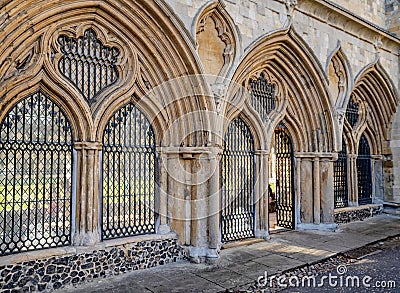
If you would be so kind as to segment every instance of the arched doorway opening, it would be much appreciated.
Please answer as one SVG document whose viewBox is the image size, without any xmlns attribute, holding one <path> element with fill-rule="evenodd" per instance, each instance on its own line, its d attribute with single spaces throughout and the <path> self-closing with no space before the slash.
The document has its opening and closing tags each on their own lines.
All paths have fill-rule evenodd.
<svg viewBox="0 0 400 293">
<path fill-rule="evenodd" d="M 347 149 L 346 142 L 344 138 L 342 138 L 342 150 L 338 154 L 338 160 L 334 164 L 334 208 L 342 208 L 348 206 L 348 168 Z"/>
<path fill-rule="evenodd" d="M 255 174 L 255 162 L 254 141 L 250 129 L 242 119 L 238 117 L 230 123 L 224 138 L 224 150 L 220 161 L 221 187 L 221 239 L 223 243 L 226 242 L 250 238 L 255 236 L 254 218 L 255 216 L 254 190 Z"/>
<path fill-rule="evenodd" d="M 362 135 L 359 144 L 357 162 L 357 171 L 358 193 L 358 204 L 361 205 L 372 204 L 372 163 L 369 143 L 365 135 Z"/>
<path fill-rule="evenodd" d="M 282 229 L 295 229 L 295 214 L 294 177 L 294 155 L 293 144 L 290 133 L 285 125 L 282 121 L 275 129 L 274 138 L 274 146 L 271 153 L 271 169 L 269 191 L 269 223 L 270 231 L 276 231 Z"/>
</svg>

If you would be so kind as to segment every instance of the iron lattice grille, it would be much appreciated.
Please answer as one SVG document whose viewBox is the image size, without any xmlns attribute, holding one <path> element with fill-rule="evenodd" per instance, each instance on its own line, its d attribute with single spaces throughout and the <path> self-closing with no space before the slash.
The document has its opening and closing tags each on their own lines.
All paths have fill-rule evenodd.
<svg viewBox="0 0 400 293">
<path fill-rule="evenodd" d="M 221 205 L 222 203 L 221 218 L 222 242 L 232 241 L 247 238 L 254 237 L 254 218 L 255 214 L 254 195 L 254 178 L 255 166 L 254 161 L 255 159 L 253 138 L 250 130 L 242 119 L 238 118 L 230 122 L 225 138 L 224 151 L 221 158 L 221 162 L 220 166 L 221 170 Z"/>
<path fill-rule="evenodd" d="M 71 241 L 71 209 L 72 187 L 73 153 L 73 138 L 70 123 L 60 108 L 42 92 L 38 91 L 17 103 L 5 117 L 0 126 L 0 254 L 4 255 L 33 250 L 70 245 Z"/>
<path fill-rule="evenodd" d="M 157 177 L 156 169 L 157 165 L 154 132 L 145 115 L 136 107 L 132 104 L 128 104 L 116 112 L 108 122 L 103 137 L 103 171 L 102 230 L 102 239 L 107 239 L 151 233 L 155 233 L 155 201 Z"/>
<path fill-rule="evenodd" d="M 342 138 L 342 150 L 338 154 L 338 159 L 334 165 L 334 207 L 339 208 L 348 207 L 348 188 L 347 169 L 348 171 L 347 150 L 346 144 L 344 138 Z"/>
<path fill-rule="evenodd" d="M 358 201 L 359 205 L 370 204 L 372 203 L 372 175 L 371 164 L 372 164 L 369 144 L 364 134 L 360 140 L 359 145 L 357 161 L 357 167 L 358 189 Z"/>
<path fill-rule="evenodd" d="M 357 124 L 359 117 L 359 105 L 355 102 L 353 97 L 351 97 L 349 101 L 348 106 L 346 112 L 346 118 L 353 129 L 356 124 Z"/>
<path fill-rule="evenodd" d="M 78 38 L 71 38 L 65 35 L 61 35 L 57 40 L 60 45 L 60 49 L 63 56 L 59 62 L 59 69 L 62 74 L 78 88 L 89 104 L 93 103 L 96 97 L 102 90 L 116 82 L 118 77 L 118 72 L 116 67 L 116 63 L 119 52 L 118 48 L 105 46 L 97 39 L 97 35 L 93 29 L 89 29 L 85 31 L 83 36 Z"/>
<path fill-rule="evenodd" d="M 278 226 L 293 229 L 295 228 L 294 221 L 294 157 L 292 141 L 288 130 L 284 124 L 281 122 L 275 130 L 275 142 L 276 164 L 276 204 L 277 222 Z"/>
<path fill-rule="evenodd" d="M 263 72 L 257 80 L 250 80 L 251 93 L 252 105 L 255 110 L 259 113 L 263 121 L 266 121 L 269 113 L 276 108 L 275 97 L 275 85 L 267 82 L 265 79 Z"/>
</svg>

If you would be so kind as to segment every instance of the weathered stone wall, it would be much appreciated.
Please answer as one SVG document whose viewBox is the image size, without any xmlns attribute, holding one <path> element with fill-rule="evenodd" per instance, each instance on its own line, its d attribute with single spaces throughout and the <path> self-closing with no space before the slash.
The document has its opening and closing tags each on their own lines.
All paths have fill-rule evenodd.
<svg viewBox="0 0 400 293">
<path fill-rule="evenodd" d="M 368 205 L 370 206 L 365 206 L 357 208 L 344 208 L 336 210 L 334 215 L 335 217 L 335 223 L 339 224 L 342 223 L 347 223 L 355 221 L 360 221 L 383 213 L 383 206 L 381 205 Z"/>
<path fill-rule="evenodd" d="M 139 242 L 134 244 L 99 250 L 86 253 L 81 253 L 64 256 L 45 258 L 35 260 L 0 266 L 0 292 L 32 292 L 56 289 L 60 288 L 69 284 L 74 284 L 92 279 L 114 275 L 130 271 L 144 269 L 174 262 L 184 258 L 184 252 L 175 239 L 167 239 L 163 240 L 150 240 Z"/>
<path fill-rule="evenodd" d="M 339 5 L 353 13 L 375 24 L 383 27 L 385 24 L 385 0 L 336 0 L 330 1 L 338 5 Z"/>
<path fill-rule="evenodd" d="M 352 26 L 350 21 L 335 15 L 328 6 L 319 6 L 311 0 L 299 1 L 293 20 L 294 29 L 305 41 L 319 60 L 321 66 L 325 69 L 328 58 L 338 45 L 339 40 L 343 51 L 349 61 L 354 79 L 366 65 L 374 61 L 376 54 L 377 35 L 370 33 L 365 33 L 366 29 L 356 25 Z M 279 1 L 231 0 L 225 0 L 225 8 L 237 26 L 241 40 L 241 46 L 244 52 L 251 47 L 252 43 L 263 35 L 283 27 L 287 22 L 287 9 L 284 3 Z M 349 1 L 341 0 L 341 4 L 352 12 L 370 21 L 383 28 L 386 26 L 384 0 L 375 1 L 371 0 L 353 0 Z M 185 25 L 188 31 L 193 32 L 195 24 L 195 16 L 211 1 L 201 0 L 166 0 Z M 398 49 L 384 45 L 380 54 L 380 62 L 391 77 L 397 88 L 399 88 Z"/>
<path fill-rule="evenodd" d="M 398 0 L 386 0 L 385 2 L 386 16 L 386 26 L 389 31 L 398 35 L 400 35 L 400 1 Z"/>
<path fill-rule="evenodd" d="M 350 34 L 345 31 L 333 28 L 330 24 L 324 23 L 317 19 L 311 18 L 305 13 L 298 12 L 295 16 L 294 23 L 295 28 L 310 47 L 319 60 L 324 69 L 328 58 L 338 45 L 339 41 L 343 52 L 350 64 L 352 76 L 355 79 L 365 66 L 373 62 L 376 57 L 376 50 L 374 40 L 365 41 L 361 39 L 356 35 Z M 399 87 L 398 80 L 398 59 L 396 50 L 391 51 L 383 50 L 380 54 L 380 62 L 391 77 L 397 88 Z"/>
</svg>

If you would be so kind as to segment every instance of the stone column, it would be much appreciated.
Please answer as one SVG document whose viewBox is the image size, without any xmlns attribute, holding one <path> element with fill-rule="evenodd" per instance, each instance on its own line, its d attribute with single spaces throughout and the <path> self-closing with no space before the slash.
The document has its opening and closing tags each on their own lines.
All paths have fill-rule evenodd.
<svg viewBox="0 0 400 293">
<path fill-rule="evenodd" d="M 256 215 L 255 221 L 256 225 L 255 236 L 261 238 L 268 239 L 269 235 L 269 215 L 268 211 L 269 199 L 268 191 L 269 179 L 269 153 L 264 150 L 259 150 L 255 152 L 256 158 L 256 181 L 255 192 Z"/>
<path fill-rule="evenodd" d="M 385 184 L 391 185 L 391 190 L 385 187 L 384 194 L 384 207 L 385 213 L 400 215 L 400 140 L 394 140 L 391 142 L 392 158 L 391 162 L 385 162 L 384 171 L 385 169 Z M 396 135 L 400 138 L 400 133 Z M 391 173 L 391 177 L 387 173 Z M 396 132 L 399 133 L 399 131 Z"/>
<path fill-rule="evenodd" d="M 158 148 L 159 158 L 159 188 L 158 197 L 156 200 L 156 209 L 159 215 L 159 222 L 160 224 L 158 228 L 158 234 L 166 234 L 170 232 L 170 228 L 168 220 L 168 194 L 167 190 L 168 170 L 168 156 L 159 149 Z"/>
<path fill-rule="evenodd" d="M 321 191 L 320 186 L 320 164 L 319 157 L 317 157 L 313 159 L 313 209 L 313 216 L 314 224 L 320 224 L 320 213 L 321 209 L 320 194 Z"/>
<path fill-rule="evenodd" d="M 208 222 L 209 198 L 208 180 L 210 176 L 209 159 L 209 154 L 205 153 L 202 153 L 193 155 L 192 168 L 192 191 L 190 204 L 191 208 L 191 229 L 190 233 L 191 239 L 190 246 L 204 248 L 208 247 L 207 222 Z"/>
<path fill-rule="evenodd" d="M 223 150 L 220 148 L 213 148 L 209 155 L 210 165 L 209 193 L 209 242 L 209 246 L 210 250 L 208 254 L 208 258 L 217 258 L 220 245 L 220 179 L 220 173 L 219 162 L 220 156 Z"/>
<path fill-rule="evenodd" d="M 169 222 L 172 230 L 177 233 L 180 243 L 187 246 L 189 257 L 196 262 L 200 262 L 207 258 L 218 258 L 219 240 L 219 174 L 217 164 L 217 155 L 220 149 L 203 147 L 164 147 L 159 150 L 163 161 L 168 160 L 165 167 L 165 175 L 162 175 L 162 181 L 168 188 L 164 191 L 166 199 L 160 199 L 160 211 L 166 210 L 161 205 L 167 201 L 167 212 L 168 216 L 166 219 L 160 218 L 161 223 Z M 214 173 L 212 170 L 218 170 Z"/>
<path fill-rule="evenodd" d="M 373 201 L 374 204 L 383 204 L 384 192 L 384 184 L 389 190 L 392 189 L 391 186 L 390 182 L 385 182 L 384 183 L 384 178 L 383 169 L 384 163 L 390 166 L 392 166 L 390 158 L 389 160 L 384 162 L 384 156 L 378 155 L 373 155 L 371 156 L 372 160 L 372 170 L 371 168 L 372 176 Z M 390 181 L 390 174 L 388 174 L 387 179 Z M 389 168 L 390 171 L 393 168 Z"/>
<path fill-rule="evenodd" d="M 98 142 L 77 142 L 74 146 L 77 152 L 76 185 L 76 229 L 73 241 L 74 245 L 92 245 L 97 243 L 100 241 L 99 208 L 99 179 L 100 175 L 99 171 L 100 161 L 100 152 L 103 146 Z"/>
<path fill-rule="evenodd" d="M 297 227 L 298 224 L 301 223 L 301 201 L 302 195 L 301 188 L 301 184 L 302 168 L 302 160 L 299 156 L 298 158 L 295 158 L 295 204 L 296 202 L 295 211 L 295 226 Z"/>
<path fill-rule="evenodd" d="M 349 170 L 349 179 L 348 183 L 349 201 L 349 207 L 357 207 L 358 205 L 358 185 L 357 170 L 357 166 L 356 162 L 357 156 L 356 154 L 349 154 L 348 156 Z"/>
<path fill-rule="evenodd" d="M 165 186 L 160 198 L 160 209 L 165 212 L 167 216 L 163 219 L 161 218 L 165 225 L 169 224 L 172 230 L 177 233 L 180 243 L 184 245 L 190 245 L 190 214 L 191 210 L 190 206 L 191 194 L 191 186 L 186 184 L 192 180 L 188 178 L 190 174 L 187 169 L 190 164 L 191 158 L 183 159 L 181 160 L 179 152 L 179 148 L 163 147 L 159 151 L 165 165 L 161 175 L 165 177 L 161 179 L 166 181 Z M 166 208 L 161 207 L 161 203 L 164 203 L 168 204 Z M 164 226 L 167 230 L 169 229 Z"/>
<path fill-rule="evenodd" d="M 300 196 L 300 222 L 304 224 L 309 224 L 313 223 L 314 219 L 313 200 L 313 163 L 312 158 L 306 157 L 301 158 L 300 173 L 301 174 L 297 180 L 301 181 L 300 182 L 300 193 L 296 196 Z M 296 158 L 299 156 L 295 154 Z"/>
<path fill-rule="evenodd" d="M 301 205 L 300 210 L 300 218 L 301 222 L 297 226 L 298 229 L 322 230 L 331 230 L 336 228 L 338 226 L 334 222 L 334 217 L 333 213 L 334 209 L 334 195 L 333 184 L 334 160 L 337 159 L 337 155 L 330 153 L 297 153 L 295 156 L 297 160 L 301 158 L 301 163 L 297 172 L 300 182 L 300 194 L 296 195 L 301 197 L 300 201 Z"/>
<path fill-rule="evenodd" d="M 320 185 L 321 215 L 321 219 L 320 219 L 323 224 L 330 224 L 334 223 L 334 166 L 334 162 L 338 159 L 337 154 L 326 154 L 326 156 L 322 156 L 320 160 Z"/>
</svg>

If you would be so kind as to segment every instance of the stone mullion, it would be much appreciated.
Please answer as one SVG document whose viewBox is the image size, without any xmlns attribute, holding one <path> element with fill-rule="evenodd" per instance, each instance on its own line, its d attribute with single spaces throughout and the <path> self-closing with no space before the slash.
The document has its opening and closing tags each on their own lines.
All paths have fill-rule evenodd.
<svg viewBox="0 0 400 293">
<path fill-rule="evenodd" d="M 96 142 L 79 142 L 74 145 L 77 152 L 77 172 L 76 176 L 77 180 L 76 189 L 76 229 L 73 241 L 74 245 L 92 245 L 100 241 L 99 216 L 99 157 L 101 148 L 101 144 Z"/>
</svg>

